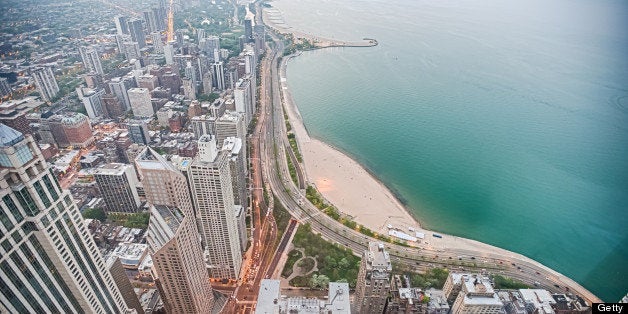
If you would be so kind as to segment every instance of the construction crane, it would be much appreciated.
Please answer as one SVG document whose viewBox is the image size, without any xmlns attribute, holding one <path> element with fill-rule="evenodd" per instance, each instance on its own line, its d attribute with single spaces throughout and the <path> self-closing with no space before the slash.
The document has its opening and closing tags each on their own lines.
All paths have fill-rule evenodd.
<svg viewBox="0 0 628 314">
<path fill-rule="evenodd" d="M 168 21 L 167 40 L 168 43 L 173 41 L 174 39 L 174 21 L 173 4 L 174 0 L 170 0 L 169 4 Z"/>
</svg>

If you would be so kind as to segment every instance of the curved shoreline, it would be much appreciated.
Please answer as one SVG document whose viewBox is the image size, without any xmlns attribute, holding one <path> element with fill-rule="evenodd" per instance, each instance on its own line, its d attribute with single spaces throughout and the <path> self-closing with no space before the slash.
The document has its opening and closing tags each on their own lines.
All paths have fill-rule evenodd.
<svg viewBox="0 0 628 314">
<path fill-rule="evenodd" d="M 370 171 L 341 150 L 316 138 L 312 138 L 305 127 L 302 117 L 286 83 L 287 62 L 301 53 L 285 56 L 281 61 L 279 73 L 282 102 L 303 157 L 303 163 L 306 181 L 314 184 L 321 195 L 343 213 L 353 217 L 354 221 L 379 233 L 385 233 L 389 224 L 407 233 L 422 232 L 427 236 L 422 247 L 437 251 L 450 249 L 478 255 L 498 255 L 535 266 L 550 274 L 554 282 L 573 288 L 574 292 L 591 302 L 602 302 L 599 298 L 578 283 L 566 276 L 532 259 L 520 254 L 475 240 L 444 234 L 440 239 L 429 237 L 434 232 L 421 227 L 418 220 L 390 189 Z M 315 50 L 334 46 L 314 47 Z M 285 30 L 297 36 L 292 30 Z M 354 186 L 356 182 L 360 182 L 360 186 Z M 409 228 L 413 228 L 414 232 L 409 232 Z M 381 207 L 386 214 L 382 215 Z M 264 19 L 266 26 L 270 25 Z"/>
</svg>

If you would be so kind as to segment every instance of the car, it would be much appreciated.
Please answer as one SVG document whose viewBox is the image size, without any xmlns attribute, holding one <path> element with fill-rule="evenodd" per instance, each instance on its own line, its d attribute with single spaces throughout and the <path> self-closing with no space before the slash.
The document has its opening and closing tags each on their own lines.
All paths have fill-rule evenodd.
<svg viewBox="0 0 628 314">
<path fill-rule="evenodd" d="M 521 267 L 519 266 L 518 265 L 517 269 L 521 270 Z"/>
<path fill-rule="evenodd" d="M 559 288 L 561 287 L 557 284 L 554 284 L 554 287 Z"/>
<path fill-rule="evenodd" d="M 476 258 L 472 256 L 471 259 L 473 260 L 477 259 Z"/>
<path fill-rule="evenodd" d="M 516 264 L 515 263 L 511 263 L 512 266 L 516 266 Z"/>
<path fill-rule="evenodd" d="M 540 275 L 540 272 L 536 271 L 536 274 L 539 275 Z"/>
</svg>

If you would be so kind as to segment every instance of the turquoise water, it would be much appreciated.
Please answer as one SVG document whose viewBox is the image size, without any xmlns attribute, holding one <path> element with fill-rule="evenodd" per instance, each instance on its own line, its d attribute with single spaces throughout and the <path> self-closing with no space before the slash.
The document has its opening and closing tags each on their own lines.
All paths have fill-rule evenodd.
<svg viewBox="0 0 628 314">
<path fill-rule="evenodd" d="M 286 22 L 298 29 L 340 39 L 357 40 L 367 36 L 378 39 L 379 46 L 372 48 L 339 48 L 307 52 L 289 63 L 287 79 L 310 134 L 344 150 L 374 173 L 404 201 L 426 228 L 475 239 L 522 253 L 578 281 L 604 300 L 617 301 L 628 289 L 628 1 L 559 0 L 446 0 L 442 1 L 378 0 L 279 0 L 271 4 L 282 11 Z"/>
</svg>

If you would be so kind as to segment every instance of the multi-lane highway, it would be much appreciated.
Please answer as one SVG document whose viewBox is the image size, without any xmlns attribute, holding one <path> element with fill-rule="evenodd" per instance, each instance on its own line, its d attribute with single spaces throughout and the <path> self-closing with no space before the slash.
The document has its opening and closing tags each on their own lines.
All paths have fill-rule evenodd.
<svg viewBox="0 0 628 314">
<path fill-rule="evenodd" d="M 262 74 L 267 80 L 263 88 L 267 88 L 265 98 L 261 99 L 259 123 L 264 124 L 259 127 L 262 172 L 265 180 L 277 198 L 293 217 L 303 223 L 310 223 L 314 230 L 330 241 L 342 244 L 358 254 L 364 251 L 370 241 L 377 241 L 337 222 L 321 212 L 305 199 L 301 189 L 294 184 L 289 175 L 285 151 L 291 149 L 287 143 L 281 95 L 280 69 L 281 65 L 279 59 L 284 48 L 283 43 L 275 34 L 269 32 L 275 43 L 269 65 Z M 392 257 L 393 261 L 416 269 L 423 270 L 433 267 L 445 267 L 451 270 L 482 272 L 500 274 L 555 292 L 574 292 L 589 302 L 600 302 L 599 298 L 572 280 L 548 268 L 518 254 L 500 250 L 477 251 L 465 249 L 438 248 L 424 244 L 419 247 L 408 247 L 386 243 L 386 247 Z"/>
</svg>

